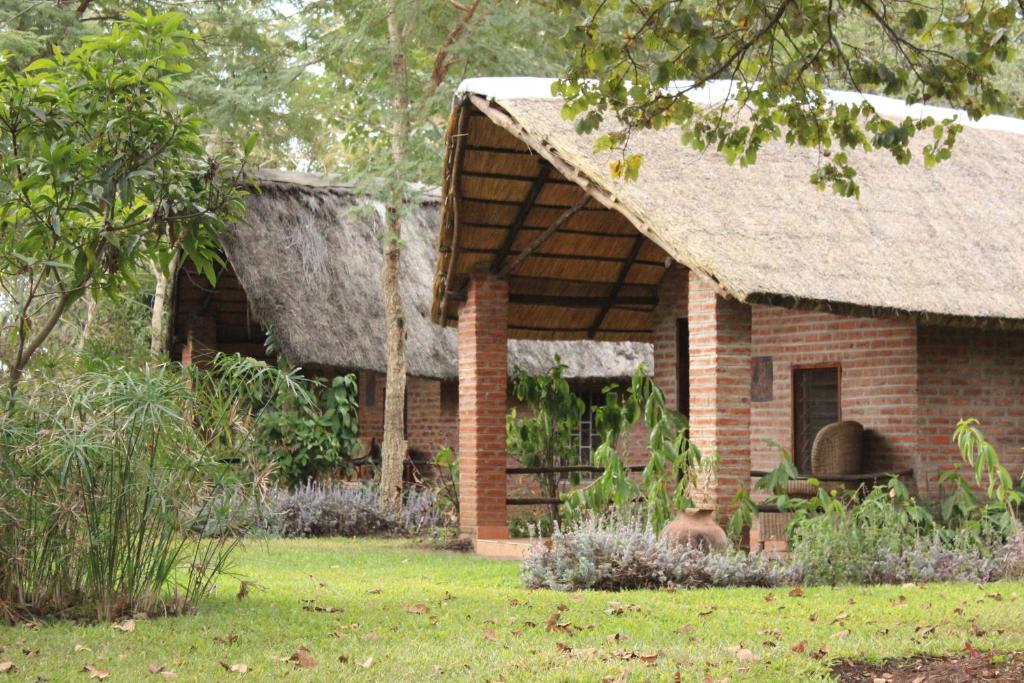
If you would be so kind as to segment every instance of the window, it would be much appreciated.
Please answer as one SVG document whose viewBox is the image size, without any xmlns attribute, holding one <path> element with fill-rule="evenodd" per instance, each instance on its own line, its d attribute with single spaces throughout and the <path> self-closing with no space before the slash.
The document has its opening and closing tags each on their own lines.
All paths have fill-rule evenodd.
<svg viewBox="0 0 1024 683">
<path fill-rule="evenodd" d="M 798 368 L 793 369 L 793 422 L 794 432 L 793 455 L 798 471 L 802 474 L 811 474 L 811 452 L 815 436 L 824 426 L 840 420 L 840 368 L 836 366 L 824 367 Z"/>
<path fill-rule="evenodd" d="M 595 408 L 603 405 L 603 394 L 599 391 L 582 391 L 577 394 L 586 406 L 580 419 L 578 431 L 580 463 L 587 465 L 592 464 L 592 455 L 601 442 L 599 434 L 594 423 L 594 412 Z"/>
</svg>

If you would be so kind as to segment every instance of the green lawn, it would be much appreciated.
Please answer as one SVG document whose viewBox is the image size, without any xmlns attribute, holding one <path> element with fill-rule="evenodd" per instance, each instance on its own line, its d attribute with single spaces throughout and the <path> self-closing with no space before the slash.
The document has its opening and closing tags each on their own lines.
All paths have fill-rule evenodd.
<svg viewBox="0 0 1024 683">
<path fill-rule="evenodd" d="M 1024 583 L 863 588 L 857 587 L 804 589 L 801 597 L 782 589 L 730 589 L 569 594 L 521 589 L 517 563 L 486 560 L 468 555 L 414 549 L 405 541 L 310 540 L 251 543 L 239 557 L 238 574 L 261 585 L 238 601 L 239 580 L 225 577 L 216 596 L 195 616 L 137 621 L 129 633 L 105 624 L 78 626 L 67 624 L 0 628 L 0 661 L 14 661 L 17 680 L 87 681 L 86 664 L 109 673 L 109 680 L 158 680 L 150 664 L 175 672 L 174 680 L 231 680 L 243 675 L 221 665 L 246 664 L 245 679 L 422 681 L 430 679 L 495 680 L 670 680 L 678 672 L 682 680 L 828 680 L 828 663 L 837 658 L 880 659 L 922 653 L 957 653 L 968 640 L 975 649 L 998 652 L 1024 649 Z M 315 668 L 302 668 L 286 659 L 304 645 L 316 661 Z"/>
</svg>

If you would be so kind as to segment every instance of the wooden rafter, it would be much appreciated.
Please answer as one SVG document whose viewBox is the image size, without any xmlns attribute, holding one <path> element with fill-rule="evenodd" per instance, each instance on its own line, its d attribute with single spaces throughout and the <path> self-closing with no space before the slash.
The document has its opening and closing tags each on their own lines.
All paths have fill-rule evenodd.
<svg viewBox="0 0 1024 683">
<path fill-rule="evenodd" d="M 492 273 L 498 273 L 502 268 L 504 261 L 514 242 L 520 229 L 526 221 L 540 193 L 552 170 L 551 165 L 545 162 L 541 164 L 537 175 L 520 205 L 515 218 L 510 226 L 502 245 L 496 254 L 490 269 Z"/>
<path fill-rule="evenodd" d="M 642 235 L 637 235 L 628 257 L 621 266 L 617 280 L 613 285 L 606 303 L 600 309 L 587 333 L 588 339 L 593 339 L 603 323 L 610 310 L 616 305 L 619 294 L 631 268 L 636 261 L 645 239 Z"/>
<path fill-rule="evenodd" d="M 583 208 L 591 199 L 585 192 L 576 203 L 564 212 L 542 233 L 533 240 L 506 265 L 500 269 L 498 274 L 502 277 L 506 277 L 512 272 L 527 258 L 549 239 L 559 228 Z"/>
</svg>

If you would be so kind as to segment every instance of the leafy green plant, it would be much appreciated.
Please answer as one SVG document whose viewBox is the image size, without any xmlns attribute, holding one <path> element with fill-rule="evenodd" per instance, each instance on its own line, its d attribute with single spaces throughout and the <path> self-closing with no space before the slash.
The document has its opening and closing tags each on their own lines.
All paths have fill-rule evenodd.
<svg viewBox="0 0 1024 683">
<path fill-rule="evenodd" d="M 439 474 L 439 481 L 438 494 L 441 500 L 445 502 L 457 518 L 459 511 L 459 465 L 457 456 L 449 446 L 443 446 L 433 458 L 433 464 Z"/>
<path fill-rule="evenodd" d="M 88 292 L 95 298 L 116 294 L 136 283 L 136 274 L 152 261 L 166 270 L 173 254 L 180 249 L 212 282 L 220 259 L 218 233 L 224 224 L 239 217 L 243 211 L 242 166 L 230 156 L 207 157 L 201 132 L 203 121 L 193 109 L 180 106 L 170 89 L 188 69 L 189 47 L 197 37 L 180 28 L 182 14 L 143 15 L 128 11 L 107 35 L 88 36 L 68 55 L 55 48 L 53 54 L 16 71 L 0 56 L 0 326 L 0 358 L 12 394 L 36 352 L 40 350 L 72 305 Z"/>
<path fill-rule="evenodd" d="M 244 500 L 259 506 L 268 473 L 251 459 L 253 440 L 267 407 L 251 401 L 253 384 L 268 384 L 299 397 L 304 393 L 302 381 L 256 360 L 218 356 L 211 371 L 170 365 L 136 370 L 113 369 L 27 383 L 0 418 L 0 563 L 0 609 L 10 618 L 47 614 L 110 619 L 135 612 L 178 613 L 191 610 L 210 592 L 218 575 L 227 569 L 239 538 L 233 534 L 200 541 L 190 534 L 199 518 L 213 514 L 227 500 Z"/>
<path fill-rule="evenodd" d="M 994 447 L 984 436 L 978 420 L 973 417 L 959 421 L 954 435 L 954 439 L 960 451 L 962 459 L 975 470 L 975 482 L 980 486 L 987 479 L 987 494 L 989 498 L 1003 504 L 1011 515 L 1015 517 L 1024 497 L 1017 489 L 1024 481 L 1024 476 L 1019 476 L 1017 482 L 1003 465 Z"/>
<path fill-rule="evenodd" d="M 289 484 L 301 483 L 327 470 L 344 464 L 359 449 L 358 428 L 358 388 L 355 374 L 336 376 L 329 384 L 315 383 L 307 387 L 310 400 L 296 400 L 294 396 L 276 391 L 275 387 L 266 387 L 267 394 L 276 397 L 273 408 L 263 421 L 259 440 L 266 452 L 266 456 L 276 465 L 280 477 Z"/>
<path fill-rule="evenodd" d="M 605 404 L 595 410 L 595 423 L 603 441 L 593 454 L 594 464 L 605 469 L 591 484 L 566 496 L 566 511 L 578 519 L 584 510 L 600 515 L 613 507 L 630 516 L 637 506 L 656 531 L 660 530 L 675 511 L 692 505 L 687 491 L 701 462 L 701 454 L 687 436 L 688 425 L 684 416 L 667 408 L 664 395 L 642 363 L 634 374 L 630 385 L 623 393 L 616 384 L 604 388 Z M 648 430 L 647 452 L 648 458 L 639 484 L 634 481 L 617 448 L 621 436 L 641 419 Z"/>
<path fill-rule="evenodd" d="M 516 366 L 512 378 L 514 396 L 528 408 L 527 414 L 522 417 L 514 407 L 507 416 L 506 427 L 508 451 L 525 467 L 551 468 L 581 464 L 577 433 L 580 420 L 586 408 L 585 404 L 572 390 L 563 375 L 567 368 L 556 354 L 553 365 L 548 371 L 533 377 Z M 548 471 L 537 475 L 546 496 L 553 499 L 558 497 L 561 473 Z M 549 514 L 553 520 L 559 520 L 559 504 L 550 504 Z M 568 476 L 571 481 L 578 484 L 579 474 L 574 472 Z"/>
</svg>

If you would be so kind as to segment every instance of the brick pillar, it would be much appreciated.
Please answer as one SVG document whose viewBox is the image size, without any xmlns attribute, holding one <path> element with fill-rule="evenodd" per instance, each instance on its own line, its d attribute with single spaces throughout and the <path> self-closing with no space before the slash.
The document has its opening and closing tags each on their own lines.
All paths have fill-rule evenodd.
<svg viewBox="0 0 1024 683">
<path fill-rule="evenodd" d="M 508 537 L 505 499 L 507 483 L 506 469 L 507 355 L 507 321 L 508 287 L 506 281 L 481 273 L 474 273 L 469 283 L 466 302 L 460 307 L 458 323 L 460 515 L 460 531 L 474 539 L 499 539 Z"/>
<path fill-rule="evenodd" d="M 721 296 L 716 286 L 707 278 L 691 271 L 689 277 L 688 303 L 690 358 L 690 415 L 691 437 L 706 458 L 718 454 L 717 470 L 695 491 L 694 500 L 701 507 L 712 507 L 718 510 L 720 523 L 731 512 L 733 496 L 740 487 L 749 485 L 750 453 L 751 310 L 750 306 Z"/>
<path fill-rule="evenodd" d="M 217 334 L 216 312 L 207 311 L 201 314 L 191 314 L 188 319 L 186 327 L 186 337 L 181 356 L 181 363 L 186 366 L 196 363 L 208 362 L 216 352 Z"/>
</svg>

